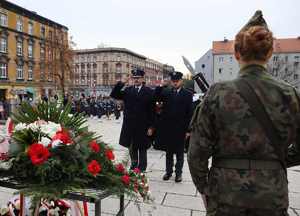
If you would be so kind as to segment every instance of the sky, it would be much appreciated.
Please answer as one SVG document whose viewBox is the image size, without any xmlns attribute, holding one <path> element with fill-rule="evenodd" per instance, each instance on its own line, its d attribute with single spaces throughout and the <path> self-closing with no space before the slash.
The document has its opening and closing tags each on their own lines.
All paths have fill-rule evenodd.
<svg viewBox="0 0 300 216">
<path fill-rule="evenodd" d="M 258 9 L 262 10 L 265 18 L 276 38 L 287 38 L 300 36 L 300 0 L 221 0 L 106 0 L 8 0 L 66 26 L 69 28 L 69 34 L 73 39 L 78 49 L 95 48 L 100 45 L 126 48 L 155 60 L 174 66 L 176 70 L 188 73 L 181 58 L 182 54 L 189 59 L 192 64 L 208 51 L 212 46 L 212 41 L 227 39 L 233 39 L 235 35 L 254 13 Z"/>
</svg>

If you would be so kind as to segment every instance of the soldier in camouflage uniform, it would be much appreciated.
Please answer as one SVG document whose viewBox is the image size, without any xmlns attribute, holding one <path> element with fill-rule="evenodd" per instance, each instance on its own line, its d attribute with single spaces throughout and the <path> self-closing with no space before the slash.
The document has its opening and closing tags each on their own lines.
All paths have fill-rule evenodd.
<svg viewBox="0 0 300 216">
<path fill-rule="evenodd" d="M 232 81 L 217 83 L 211 87 L 204 100 L 196 109 L 191 124 L 190 148 L 188 154 L 188 162 L 193 180 L 207 207 L 207 216 L 243 216 L 247 215 L 254 216 L 277 216 L 288 215 L 288 186 L 286 170 L 281 164 L 272 144 L 261 125 L 245 100 L 241 95 L 236 84 L 241 79 L 245 79 L 254 86 L 255 92 L 260 100 L 278 132 L 281 139 L 281 150 L 286 152 L 290 149 L 285 161 L 287 166 L 295 165 L 300 156 L 300 146 L 298 122 L 299 110 L 299 96 L 293 87 L 283 82 L 276 80 L 267 73 L 266 64 L 272 54 L 273 40 L 272 34 L 268 29 L 261 12 L 257 11 L 254 16 L 236 37 L 235 46 L 235 55 L 241 66 L 238 78 Z M 212 156 L 212 166 L 209 170 L 208 163 Z"/>
</svg>

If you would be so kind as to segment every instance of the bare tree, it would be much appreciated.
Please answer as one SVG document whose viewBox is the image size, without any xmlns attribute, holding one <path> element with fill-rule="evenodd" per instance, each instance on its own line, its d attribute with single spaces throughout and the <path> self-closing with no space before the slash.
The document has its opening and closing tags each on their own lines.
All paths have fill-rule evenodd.
<svg viewBox="0 0 300 216">
<path fill-rule="evenodd" d="M 270 61 L 267 66 L 267 71 L 272 75 L 279 80 L 282 80 L 289 83 L 294 86 L 295 85 L 298 78 L 297 69 L 294 65 L 285 58 L 283 58 L 279 56 L 274 56 Z"/>
<path fill-rule="evenodd" d="M 73 48 L 75 47 L 75 43 L 73 42 L 72 37 L 68 39 L 67 33 L 62 30 L 56 30 L 55 32 L 51 33 L 45 41 L 45 50 L 47 50 L 48 58 L 45 58 L 45 68 L 48 68 L 48 75 L 49 79 L 53 81 L 58 89 L 62 95 L 65 95 L 66 89 L 71 87 L 73 78 L 74 78 L 73 73 L 73 62 L 74 52 Z M 46 51 L 45 54 L 46 56 Z"/>
</svg>

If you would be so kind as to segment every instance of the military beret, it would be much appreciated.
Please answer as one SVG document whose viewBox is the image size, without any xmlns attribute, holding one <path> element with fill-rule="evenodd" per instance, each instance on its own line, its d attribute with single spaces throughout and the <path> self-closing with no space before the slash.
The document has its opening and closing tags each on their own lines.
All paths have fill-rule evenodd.
<svg viewBox="0 0 300 216">
<path fill-rule="evenodd" d="M 175 72 L 170 72 L 169 75 L 172 81 L 173 80 L 178 80 L 182 79 L 183 75 L 181 72 L 173 71 Z"/>
<path fill-rule="evenodd" d="M 264 18 L 263 17 L 262 11 L 261 10 L 257 10 L 255 13 L 247 23 L 240 31 L 241 33 L 241 31 L 245 31 L 249 29 L 250 27 L 255 26 L 261 26 L 268 30 L 268 26 Z"/>
<path fill-rule="evenodd" d="M 135 77 L 143 77 L 145 73 L 143 69 L 135 68 L 131 71 L 132 76 Z"/>
</svg>

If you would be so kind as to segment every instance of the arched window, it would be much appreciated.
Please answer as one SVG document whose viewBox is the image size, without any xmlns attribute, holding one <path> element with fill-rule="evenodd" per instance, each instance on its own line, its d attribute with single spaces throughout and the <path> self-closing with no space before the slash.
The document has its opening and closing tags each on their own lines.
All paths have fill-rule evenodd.
<svg viewBox="0 0 300 216">
<path fill-rule="evenodd" d="M 109 64 L 105 63 L 103 65 L 103 73 L 108 73 L 108 65 Z"/>
</svg>

